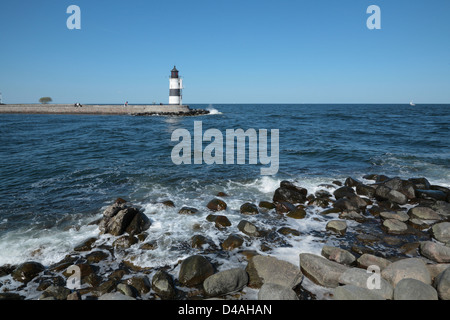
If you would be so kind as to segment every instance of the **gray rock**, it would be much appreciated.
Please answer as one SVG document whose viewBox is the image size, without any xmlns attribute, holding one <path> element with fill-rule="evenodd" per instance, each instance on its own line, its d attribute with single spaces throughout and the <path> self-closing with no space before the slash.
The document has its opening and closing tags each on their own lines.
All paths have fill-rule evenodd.
<svg viewBox="0 0 450 320">
<path fill-rule="evenodd" d="M 259 288 L 265 283 L 273 283 L 281 285 L 285 287 L 293 288 L 300 284 L 303 276 L 298 267 L 286 261 L 280 260 L 270 256 L 264 256 L 258 255 L 252 257 L 247 265 L 246 270 L 249 276 L 249 286 L 253 288 Z"/>
<path fill-rule="evenodd" d="M 136 299 L 120 293 L 116 292 L 112 293 L 108 293 L 103 295 L 98 298 L 98 300 L 105 300 L 109 301 L 111 300 L 116 301 L 135 300 L 137 300 Z"/>
<path fill-rule="evenodd" d="M 43 292 L 48 296 L 54 297 L 57 300 L 66 300 L 68 296 L 71 292 L 69 289 L 61 286 L 57 286 L 51 285 Z"/>
<path fill-rule="evenodd" d="M 369 254 L 365 253 L 367 254 L 363 254 L 357 261 L 358 265 L 359 266 L 365 269 L 366 269 L 371 266 L 375 266 L 379 267 L 382 272 L 387 266 L 388 266 L 393 263 L 389 261 L 389 260 Z"/>
<path fill-rule="evenodd" d="M 380 215 L 383 219 L 393 219 L 398 220 L 402 222 L 407 222 L 409 219 L 409 215 L 403 212 L 393 212 L 383 211 L 385 212 L 381 212 Z"/>
<path fill-rule="evenodd" d="M 400 234 L 405 233 L 408 229 L 407 225 L 404 223 L 396 219 L 388 219 L 383 222 L 383 226 L 389 234 Z"/>
<path fill-rule="evenodd" d="M 370 289 L 368 284 L 375 285 L 374 274 L 365 270 L 358 268 L 351 268 L 346 271 L 341 275 L 339 279 L 339 283 L 345 285 L 352 285 L 363 288 L 368 289 L 374 293 L 379 295 L 385 299 L 391 300 L 393 296 L 393 287 L 384 279 L 380 275 L 379 284 L 379 288 L 374 289 Z"/>
<path fill-rule="evenodd" d="M 341 286 L 334 289 L 334 300 L 349 300 L 353 301 L 360 300 L 386 300 L 383 297 L 366 288 L 362 288 L 357 286 L 351 285 L 344 285 L 346 286 Z"/>
<path fill-rule="evenodd" d="M 299 300 L 295 292 L 290 287 L 286 287 L 279 284 L 271 283 L 265 283 L 261 288 L 258 293 L 258 300 L 281 300 L 285 301 L 292 300 Z"/>
<path fill-rule="evenodd" d="M 183 207 L 179 210 L 179 214 L 192 215 L 196 214 L 198 211 L 198 209 L 190 207 Z"/>
<path fill-rule="evenodd" d="M 352 196 L 355 195 L 355 192 L 353 188 L 346 186 L 339 188 L 334 191 L 333 194 L 337 200 L 341 198 L 347 197 L 347 198 Z"/>
<path fill-rule="evenodd" d="M 404 194 L 398 191 L 394 190 L 390 190 L 387 196 L 387 200 L 392 201 L 390 202 L 396 203 L 400 205 L 405 205 L 408 201 L 408 197 Z"/>
<path fill-rule="evenodd" d="M 438 300 L 438 294 L 436 290 L 430 285 L 424 283 L 418 280 L 412 279 L 404 279 L 399 282 L 395 288 L 394 293 L 394 300 Z"/>
<path fill-rule="evenodd" d="M 366 196 L 370 198 L 373 198 L 375 194 L 375 188 L 362 184 L 360 184 L 356 186 L 356 192 L 358 195 L 362 195 Z"/>
<path fill-rule="evenodd" d="M 303 274 L 309 279 L 315 283 L 325 287 L 334 288 L 338 286 L 340 276 L 349 268 L 345 266 L 316 255 L 307 253 L 301 253 L 300 256 L 300 267 Z"/>
<path fill-rule="evenodd" d="M 152 288 L 158 296 L 159 296 L 164 299 L 172 299 L 176 296 L 176 291 L 174 283 L 172 276 L 165 271 L 161 270 L 160 270 L 155 273 L 155 274 L 152 279 Z"/>
<path fill-rule="evenodd" d="M 138 209 L 132 207 L 128 207 L 117 212 L 114 216 L 110 217 L 109 216 L 105 216 L 103 221 L 101 222 L 99 226 L 102 233 L 107 233 L 111 234 L 115 236 L 119 236 L 123 234 L 131 222 L 139 211 Z"/>
<path fill-rule="evenodd" d="M 212 265 L 205 257 L 198 255 L 194 255 L 184 260 L 181 265 L 179 273 L 179 280 L 184 286 L 192 287 L 203 283 L 203 281 L 214 273 L 214 269 Z"/>
<path fill-rule="evenodd" d="M 423 220 L 441 220 L 441 216 L 435 212 L 435 211 L 428 207 L 423 207 L 417 206 L 419 207 L 412 208 L 408 211 L 408 215 L 412 218 L 415 218 Z"/>
<path fill-rule="evenodd" d="M 427 264 L 427 267 L 430 273 L 433 282 L 437 277 L 440 274 L 448 268 L 450 267 L 450 264 Z"/>
<path fill-rule="evenodd" d="M 40 273 L 45 270 L 45 268 L 42 264 L 35 262 L 25 262 L 20 265 L 13 271 L 11 275 L 14 280 L 24 283 L 27 283 L 37 276 Z"/>
<path fill-rule="evenodd" d="M 441 263 L 449 263 L 450 261 L 450 247 L 445 246 L 434 242 L 428 241 L 424 242 L 421 242 L 420 247 L 420 253 L 424 256 L 436 262 Z"/>
<path fill-rule="evenodd" d="M 430 207 L 437 213 L 442 216 L 449 217 L 450 215 L 450 203 L 449 203 L 445 201 L 437 201 Z"/>
<path fill-rule="evenodd" d="M 133 287 L 124 283 L 121 283 L 117 285 L 117 290 L 121 293 L 125 295 L 130 297 L 135 298 L 137 294 L 136 293 L 134 289 L 133 291 Z"/>
<path fill-rule="evenodd" d="M 446 201 L 447 196 L 446 192 L 445 192 L 441 190 L 422 190 L 418 189 L 417 188 L 416 193 L 417 198 L 432 199 L 433 199 L 441 201 Z"/>
<path fill-rule="evenodd" d="M 431 230 L 433 237 L 437 240 L 441 242 L 446 243 L 450 242 L 450 222 L 444 222 L 440 223 L 434 224 Z"/>
<path fill-rule="evenodd" d="M 244 203 L 240 208 L 240 209 L 241 214 L 248 215 L 255 215 L 259 213 L 258 207 L 254 204 L 250 203 Z"/>
<path fill-rule="evenodd" d="M 403 259 L 395 262 L 386 267 L 382 272 L 382 277 L 388 281 L 395 289 L 397 283 L 406 278 L 410 278 L 418 280 L 430 285 L 431 285 L 431 276 L 427 268 L 425 263 L 420 259 L 416 258 L 410 258 L 406 259 Z"/>
<path fill-rule="evenodd" d="M 238 224 L 237 228 L 243 233 L 250 236 L 254 237 L 258 237 L 261 235 L 257 227 L 252 223 L 248 221 L 244 220 L 243 220 Z"/>
<path fill-rule="evenodd" d="M 292 183 L 287 181 L 282 181 L 279 188 L 275 191 L 273 198 L 273 202 L 287 202 L 292 204 L 305 203 L 307 194 L 308 193 L 306 189 L 296 186 Z"/>
<path fill-rule="evenodd" d="M 438 294 L 440 299 L 445 300 L 450 300 L 450 268 L 448 268 L 440 274 L 436 279 L 436 286 Z"/>
<path fill-rule="evenodd" d="M 243 288 L 248 284 L 249 278 L 246 271 L 240 268 L 236 268 L 220 272 L 209 277 L 203 282 L 203 286 L 205 293 L 209 296 L 218 296 L 234 292 L 239 291 Z"/>
<path fill-rule="evenodd" d="M 334 261 L 340 264 L 348 265 L 352 265 L 356 260 L 355 256 L 346 250 L 339 248 L 328 246 L 324 246 L 321 253 L 324 257 L 332 261 Z"/>
<path fill-rule="evenodd" d="M 337 220 L 333 220 L 333 221 L 328 222 L 326 226 L 326 230 L 336 233 L 340 235 L 345 235 L 345 234 L 347 230 L 347 223 L 344 221 Z"/>
<path fill-rule="evenodd" d="M 361 214 L 357 212 L 353 211 L 348 211 L 350 212 L 344 212 L 341 214 L 339 216 L 340 219 L 354 220 L 360 223 L 362 223 L 366 221 L 367 219 Z"/>
</svg>

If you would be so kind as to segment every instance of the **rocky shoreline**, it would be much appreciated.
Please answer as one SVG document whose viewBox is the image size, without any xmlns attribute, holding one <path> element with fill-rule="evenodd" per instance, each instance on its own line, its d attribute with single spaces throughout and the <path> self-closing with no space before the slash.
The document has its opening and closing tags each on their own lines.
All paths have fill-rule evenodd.
<svg viewBox="0 0 450 320">
<path fill-rule="evenodd" d="M 157 243 L 148 239 L 152 221 L 140 208 L 120 198 L 103 211 L 102 218 L 91 223 L 99 226 L 99 235 L 111 237 L 111 243 L 104 243 L 97 237 L 87 239 L 81 243 L 60 262 L 47 266 L 31 261 L 16 266 L 6 265 L 0 267 L 0 300 L 24 299 L 55 300 L 116 300 L 139 299 L 147 300 L 170 299 L 182 300 L 218 298 L 236 300 L 243 299 L 243 291 L 254 290 L 259 300 L 302 300 L 325 299 L 350 300 L 450 300 L 450 188 L 430 184 L 426 178 L 401 179 L 378 175 L 363 176 L 364 183 L 353 178 L 322 185 L 313 195 L 298 182 L 283 181 L 275 192 L 272 201 L 261 201 L 257 203 L 242 203 L 239 212 L 242 218 L 237 227 L 240 233 L 227 232 L 232 222 L 226 217 L 227 195 L 219 192 L 206 206 L 210 213 L 206 219 L 225 235 L 219 246 L 201 233 L 193 234 L 189 247 L 197 253 L 172 265 L 156 269 L 141 267 L 131 259 L 122 259 L 122 253 L 132 246 L 138 246 L 142 250 L 154 250 Z M 249 218 L 268 213 L 273 219 L 294 219 L 300 221 L 314 214 L 312 209 L 329 220 L 325 229 L 311 231 L 323 238 L 324 245 L 320 256 L 305 252 L 298 252 L 298 265 L 272 257 L 270 252 L 276 247 L 286 245 L 285 237 L 299 237 L 301 232 L 293 228 L 264 229 L 253 224 Z M 221 255 L 241 255 L 243 267 L 224 270 L 207 256 L 212 254 Z M 80 272 L 81 288 L 69 290 L 68 283 L 73 274 L 67 269 L 75 265 Z M 180 215 L 196 215 L 200 209 L 189 207 L 177 208 L 174 202 L 167 200 L 160 205 L 176 208 Z M 243 244 L 249 239 L 261 239 L 259 250 L 247 250 Z M 330 246 L 325 243 L 331 238 L 338 241 L 339 246 Z M 311 287 L 325 293 L 319 297 Z M 178 271 L 175 277 L 172 272 L 176 267 Z"/>
<path fill-rule="evenodd" d="M 150 112 L 138 113 L 132 115 L 134 116 L 197 116 L 206 115 L 210 114 L 210 111 L 202 109 L 190 109 L 189 111 L 185 112 L 186 111 L 180 112 L 169 112 L 162 114 L 159 112 Z"/>
</svg>

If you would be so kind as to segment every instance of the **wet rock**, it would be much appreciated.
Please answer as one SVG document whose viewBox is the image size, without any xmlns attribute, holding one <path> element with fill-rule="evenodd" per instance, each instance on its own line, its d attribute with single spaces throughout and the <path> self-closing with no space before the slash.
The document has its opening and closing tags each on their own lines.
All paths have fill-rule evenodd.
<svg viewBox="0 0 450 320">
<path fill-rule="evenodd" d="M 342 236 L 347 232 L 347 222 L 339 220 L 333 220 L 329 222 L 328 221 L 326 228 L 326 230 L 336 233 Z"/>
<path fill-rule="evenodd" d="M 336 200 L 346 197 L 347 198 L 349 198 L 355 195 L 355 192 L 353 188 L 346 186 L 339 188 L 334 191 L 333 194 L 335 196 Z"/>
<path fill-rule="evenodd" d="M 183 207 L 179 210 L 179 214 L 182 214 L 191 215 L 195 214 L 199 211 L 195 208 L 189 207 Z"/>
<path fill-rule="evenodd" d="M 325 210 L 320 213 L 321 215 L 325 215 L 337 213 L 341 213 L 342 211 L 341 209 L 337 208 L 330 208 L 326 210 Z"/>
<path fill-rule="evenodd" d="M 116 288 L 118 292 L 130 297 L 135 298 L 138 296 L 137 290 L 131 286 L 124 283 L 119 283 Z"/>
<path fill-rule="evenodd" d="M 360 184 L 356 186 L 356 193 L 359 195 L 368 196 L 366 197 L 373 198 L 375 195 L 375 188 L 362 184 Z"/>
<path fill-rule="evenodd" d="M 221 197 L 229 197 L 227 196 L 229 195 L 224 192 L 218 192 L 216 196 Z"/>
<path fill-rule="evenodd" d="M 237 267 L 236 269 L 232 269 L 223 271 L 210 276 L 203 282 L 203 286 L 205 293 L 209 296 L 218 296 L 223 295 L 234 292 L 239 291 L 245 287 L 248 283 L 249 279 L 246 271 Z"/>
<path fill-rule="evenodd" d="M 91 264 L 92 263 L 97 263 L 109 257 L 109 254 L 103 251 L 93 251 L 86 256 L 87 262 Z"/>
<path fill-rule="evenodd" d="M 142 244 L 140 247 L 141 250 L 156 250 L 154 249 L 158 248 L 158 244 L 156 240 L 153 240 Z"/>
<path fill-rule="evenodd" d="M 278 230 L 277 232 L 283 235 L 288 236 L 292 235 L 293 236 L 300 236 L 301 234 L 298 230 L 291 228 L 287 227 L 283 227 L 279 229 Z"/>
<path fill-rule="evenodd" d="M 383 226 L 387 233 L 392 234 L 403 234 L 407 232 L 408 230 L 408 228 L 406 224 L 396 219 L 388 219 L 383 222 Z"/>
<path fill-rule="evenodd" d="M 137 235 L 141 233 L 150 228 L 151 224 L 150 220 L 145 214 L 141 212 L 137 212 L 136 214 L 127 227 L 126 226 L 125 232 L 127 232 L 130 236 Z"/>
<path fill-rule="evenodd" d="M 441 263 L 449 263 L 450 261 L 450 247 L 445 246 L 434 242 L 428 241 L 420 243 L 420 253 L 424 256 L 436 262 Z"/>
<path fill-rule="evenodd" d="M 293 219 L 304 219 L 306 217 L 306 213 L 305 209 L 301 207 L 297 207 L 296 209 L 287 213 L 286 216 Z"/>
<path fill-rule="evenodd" d="M 444 222 L 440 223 L 434 224 L 431 230 L 433 237 L 437 240 L 444 243 L 449 243 L 450 241 L 450 222 Z"/>
<path fill-rule="evenodd" d="M 26 298 L 17 293 L 7 292 L 1 292 L 0 295 L 0 301 L 17 300 L 23 300 Z"/>
<path fill-rule="evenodd" d="M 332 196 L 332 195 L 329 191 L 325 190 L 319 190 L 315 192 L 315 196 L 318 198 L 331 198 Z"/>
<path fill-rule="evenodd" d="M 274 204 L 271 202 L 266 201 L 262 201 L 259 203 L 259 207 L 264 209 L 271 210 L 276 208 L 275 204 Z"/>
<path fill-rule="evenodd" d="M 295 291 L 288 287 L 283 286 L 278 284 L 271 283 L 263 284 L 258 293 L 258 300 L 264 301 L 265 300 L 279 300 L 284 301 L 299 300 Z"/>
<path fill-rule="evenodd" d="M 180 283 L 188 287 L 193 287 L 202 284 L 205 279 L 214 274 L 214 269 L 212 265 L 205 257 L 198 255 L 194 255 L 184 260 L 181 265 L 179 273 L 179 279 Z"/>
<path fill-rule="evenodd" d="M 240 208 L 240 213 L 246 215 L 255 215 L 259 213 L 258 208 L 255 204 L 249 203 L 244 203 Z"/>
<path fill-rule="evenodd" d="M 394 290 L 392 286 L 384 279 L 380 279 L 379 283 L 376 283 L 373 278 L 373 273 L 362 269 L 356 268 L 351 268 L 346 271 L 341 275 L 339 279 L 339 283 L 345 285 L 352 285 L 363 288 L 369 289 L 369 285 L 374 287 L 374 289 L 371 289 L 372 292 L 379 295 L 385 299 L 390 300 L 392 299 Z M 375 287 L 379 284 L 379 288 Z"/>
<path fill-rule="evenodd" d="M 423 220 L 441 220 L 441 216 L 435 212 L 435 211 L 428 207 L 425 207 L 419 206 L 417 207 L 412 208 L 408 211 L 408 215 L 412 218 L 415 218 Z"/>
<path fill-rule="evenodd" d="M 226 216 L 218 215 L 214 221 L 215 222 L 215 226 L 219 229 L 222 229 L 228 227 L 232 225 L 228 218 Z"/>
<path fill-rule="evenodd" d="M 12 273 L 16 267 L 9 265 L 3 265 L 5 266 L 0 266 L 0 277 L 2 277 L 8 275 Z"/>
<path fill-rule="evenodd" d="M 171 275 L 170 275 L 166 272 L 162 270 L 158 270 L 155 274 L 152 279 L 152 287 L 156 294 L 162 298 L 163 299 L 171 299 L 175 298 L 176 294 L 176 291 L 173 279 Z"/>
<path fill-rule="evenodd" d="M 52 285 L 47 288 L 43 293 L 39 299 L 43 298 L 52 297 L 56 299 L 54 300 L 66 300 L 68 296 L 71 292 L 70 290 L 62 286 L 54 286 Z"/>
<path fill-rule="evenodd" d="M 407 197 L 407 199 L 411 199 L 415 198 L 415 193 L 414 184 L 410 181 L 401 179 L 397 177 L 395 178 L 394 178 L 383 181 L 383 185 L 393 190 L 401 193 Z"/>
<path fill-rule="evenodd" d="M 316 198 L 307 203 L 309 204 L 307 205 L 314 206 L 315 206 L 323 208 L 327 208 L 329 206 L 330 202 L 330 200 L 328 199 L 320 198 Z"/>
<path fill-rule="evenodd" d="M 80 252 L 93 250 L 92 249 L 92 245 L 99 239 L 95 237 L 92 237 L 75 246 L 74 251 Z"/>
<path fill-rule="evenodd" d="M 288 202 L 277 202 L 276 205 L 276 211 L 278 214 L 282 214 L 290 212 L 296 210 L 296 207 L 292 204 Z"/>
<path fill-rule="evenodd" d="M 339 248 L 328 246 L 324 246 L 322 249 L 321 254 L 326 258 L 337 263 L 345 265 L 350 265 L 354 264 L 356 260 L 355 256 L 346 250 Z"/>
<path fill-rule="evenodd" d="M 429 182 L 426 178 L 412 178 L 408 180 L 413 183 L 414 189 L 421 189 L 425 190 L 430 189 L 431 184 Z"/>
<path fill-rule="evenodd" d="M 343 301 L 348 300 L 354 301 L 361 300 L 365 301 L 368 300 L 386 300 L 380 295 L 375 293 L 371 290 L 364 288 L 352 285 L 346 285 L 335 288 L 333 295 L 335 300 Z"/>
<path fill-rule="evenodd" d="M 440 274 L 448 268 L 450 267 L 450 264 L 427 264 L 427 267 L 430 273 L 432 280 L 433 283 L 438 276 Z"/>
<path fill-rule="evenodd" d="M 104 220 L 100 223 L 99 227 L 102 233 L 107 233 L 111 234 L 115 236 L 119 236 L 123 234 L 131 222 L 139 211 L 137 208 L 131 207 L 126 207 L 119 211 L 114 215 L 110 216 L 111 212 L 115 212 L 114 210 L 112 211 L 105 210 L 104 215 Z M 108 213 L 105 215 L 106 211 Z"/>
<path fill-rule="evenodd" d="M 301 283 L 303 277 L 298 267 L 286 261 L 277 259 L 275 257 L 256 255 L 249 260 L 246 270 L 249 276 L 249 282 L 248 286 L 252 288 L 259 288 L 264 284 L 271 283 L 280 285 L 289 288 L 294 288 Z"/>
<path fill-rule="evenodd" d="M 407 203 L 409 201 L 408 200 L 407 196 L 400 192 L 396 190 L 394 190 L 384 185 L 379 185 L 376 189 L 375 193 L 375 197 L 379 200 L 387 200 L 397 204 L 403 205 Z"/>
<path fill-rule="evenodd" d="M 430 226 L 429 222 L 430 220 L 427 221 L 415 218 L 411 218 L 409 221 L 409 224 L 414 228 L 418 230 L 421 230 L 428 229 Z"/>
<path fill-rule="evenodd" d="M 138 241 L 137 237 L 131 236 L 122 236 L 114 241 L 113 243 L 113 247 L 117 249 L 125 249 L 129 248 L 133 245 L 138 243 Z"/>
<path fill-rule="evenodd" d="M 325 287 L 334 288 L 338 286 L 340 276 L 349 268 L 345 266 L 316 255 L 306 253 L 302 253 L 300 256 L 300 267 L 303 274 L 309 279 L 315 283 Z"/>
<path fill-rule="evenodd" d="M 386 267 L 382 272 L 382 277 L 388 281 L 395 289 L 397 283 L 406 278 L 416 279 L 423 282 L 423 283 L 431 285 L 431 277 L 429 272 L 425 264 L 421 259 L 415 258 L 410 258 L 406 259 L 403 259 L 395 262 Z"/>
<path fill-rule="evenodd" d="M 449 218 L 450 216 L 450 203 L 445 201 L 435 201 L 431 206 L 432 209 L 437 213 L 442 216 Z"/>
<path fill-rule="evenodd" d="M 167 200 L 163 201 L 160 203 L 167 207 L 175 207 L 175 205 L 173 201 L 171 200 Z"/>
<path fill-rule="evenodd" d="M 445 300 L 450 300 L 450 268 L 447 268 L 446 270 L 439 275 L 436 279 L 436 288 L 440 299 Z"/>
<path fill-rule="evenodd" d="M 259 237 L 261 234 L 257 227 L 252 223 L 248 221 L 244 220 L 242 220 L 238 225 L 238 230 L 249 236 L 254 237 Z"/>
<path fill-rule="evenodd" d="M 359 213 L 354 211 L 349 211 L 351 212 L 344 212 L 339 215 L 339 217 L 340 219 L 353 220 L 358 222 L 361 223 L 365 222 L 368 219 Z"/>
<path fill-rule="evenodd" d="M 214 242 L 210 239 L 202 235 L 194 235 L 191 239 L 191 244 L 192 248 L 203 249 L 204 246 L 208 246 L 215 247 L 215 246 Z"/>
<path fill-rule="evenodd" d="M 394 212 L 384 211 L 380 213 L 381 218 L 386 219 L 394 219 L 403 222 L 407 222 L 409 219 L 409 215 L 403 212 Z"/>
<path fill-rule="evenodd" d="M 11 275 L 14 280 L 24 283 L 27 283 L 37 276 L 37 275 L 45 270 L 45 268 L 42 264 L 35 262 L 25 262 L 17 267 L 12 273 Z"/>
<path fill-rule="evenodd" d="M 131 286 L 136 289 L 139 294 L 145 294 L 149 293 L 151 289 L 151 285 L 147 276 L 134 276 L 126 280 L 126 284 Z"/>
<path fill-rule="evenodd" d="M 107 280 L 99 285 L 93 293 L 94 295 L 99 296 L 103 295 L 104 294 L 109 293 L 116 289 L 116 281 L 112 280 Z"/>
<path fill-rule="evenodd" d="M 424 283 L 418 280 L 412 279 L 404 279 L 399 282 L 395 288 L 394 293 L 394 300 L 408 300 L 406 301 L 418 300 L 422 301 L 429 300 L 438 300 L 438 294 L 436 290 L 430 285 Z"/>
<path fill-rule="evenodd" d="M 222 200 L 217 198 L 212 200 L 207 204 L 207 208 L 212 211 L 216 212 L 218 211 L 222 211 L 227 209 L 227 204 Z"/>
<path fill-rule="evenodd" d="M 362 183 L 358 180 L 351 177 L 348 177 L 345 181 L 344 185 L 348 187 L 355 187 L 361 184 Z"/>
<path fill-rule="evenodd" d="M 225 250 L 230 251 L 237 248 L 241 247 L 244 241 L 241 237 L 235 234 L 230 234 L 226 240 L 221 244 L 221 247 Z"/>
<path fill-rule="evenodd" d="M 66 300 L 73 301 L 81 301 L 82 299 L 81 295 L 78 291 L 74 291 L 76 292 L 71 293 L 67 296 Z"/>
<path fill-rule="evenodd" d="M 348 197 L 340 198 L 336 201 L 333 203 L 333 207 L 341 209 L 341 211 L 350 212 L 354 211 L 356 212 L 360 212 L 360 211 L 365 209 L 367 205 L 366 201 L 360 197 L 355 195 L 353 195 Z"/>
<path fill-rule="evenodd" d="M 417 189 L 416 192 L 416 196 L 417 198 L 428 199 L 432 199 L 442 201 L 446 201 L 447 197 L 447 193 L 440 190 L 423 190 Z"/>
<path fill-rule="evenodd" d="M 282 181 L 279 188 L 275 191 L 273 198 L 273 202 L 288 202 L 292 204 L 298 204 L 305 203 L 307 195 L 307 190 L 303 188 L 296 186 L 290 182 L 286 181 Z"/>
</svg>

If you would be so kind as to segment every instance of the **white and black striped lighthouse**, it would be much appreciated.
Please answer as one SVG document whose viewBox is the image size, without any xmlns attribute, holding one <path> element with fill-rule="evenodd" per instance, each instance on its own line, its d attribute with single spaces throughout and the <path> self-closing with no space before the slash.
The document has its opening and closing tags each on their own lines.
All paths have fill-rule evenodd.
<svg viewBox="0 0 450 320">
<path fill-rule="evenodd" d="M 175 65 L 171 72 L 170 85 L 169 105 L 182 105 L 182 80 L 179 76 L 179 72 L 176 68 Z"/>
</svg>

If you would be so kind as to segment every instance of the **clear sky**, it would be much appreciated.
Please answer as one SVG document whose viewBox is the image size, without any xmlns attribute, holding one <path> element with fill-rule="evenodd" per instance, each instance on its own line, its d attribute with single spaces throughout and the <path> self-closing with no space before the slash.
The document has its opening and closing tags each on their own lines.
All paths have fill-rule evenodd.
<svg viewBox="0 0 450 320">
<path fill-rule="evenodd" d="M 450 0 L 442 0 L 173 0 L 135 0 L 123 1 L 101 0 L 1 0 L 0 5 L 0 88 L 4 103 L 36 103 L 40 97 L 51 96 L 55 103 L 132 103 L 168 102 L 170 70 L 176 65 L 184 79 L 184 103 L 208 103 L 408 103 L 412 100 L 418 103 L 450 103 Z M 66 28 L 67 7 L 73 4 L 81 7 L 81 30 L 70 30 Z M 381 30 L 369 30 L 366 25 L 368 5 L 378 5 L 381 9 Z"/>
</svg>

